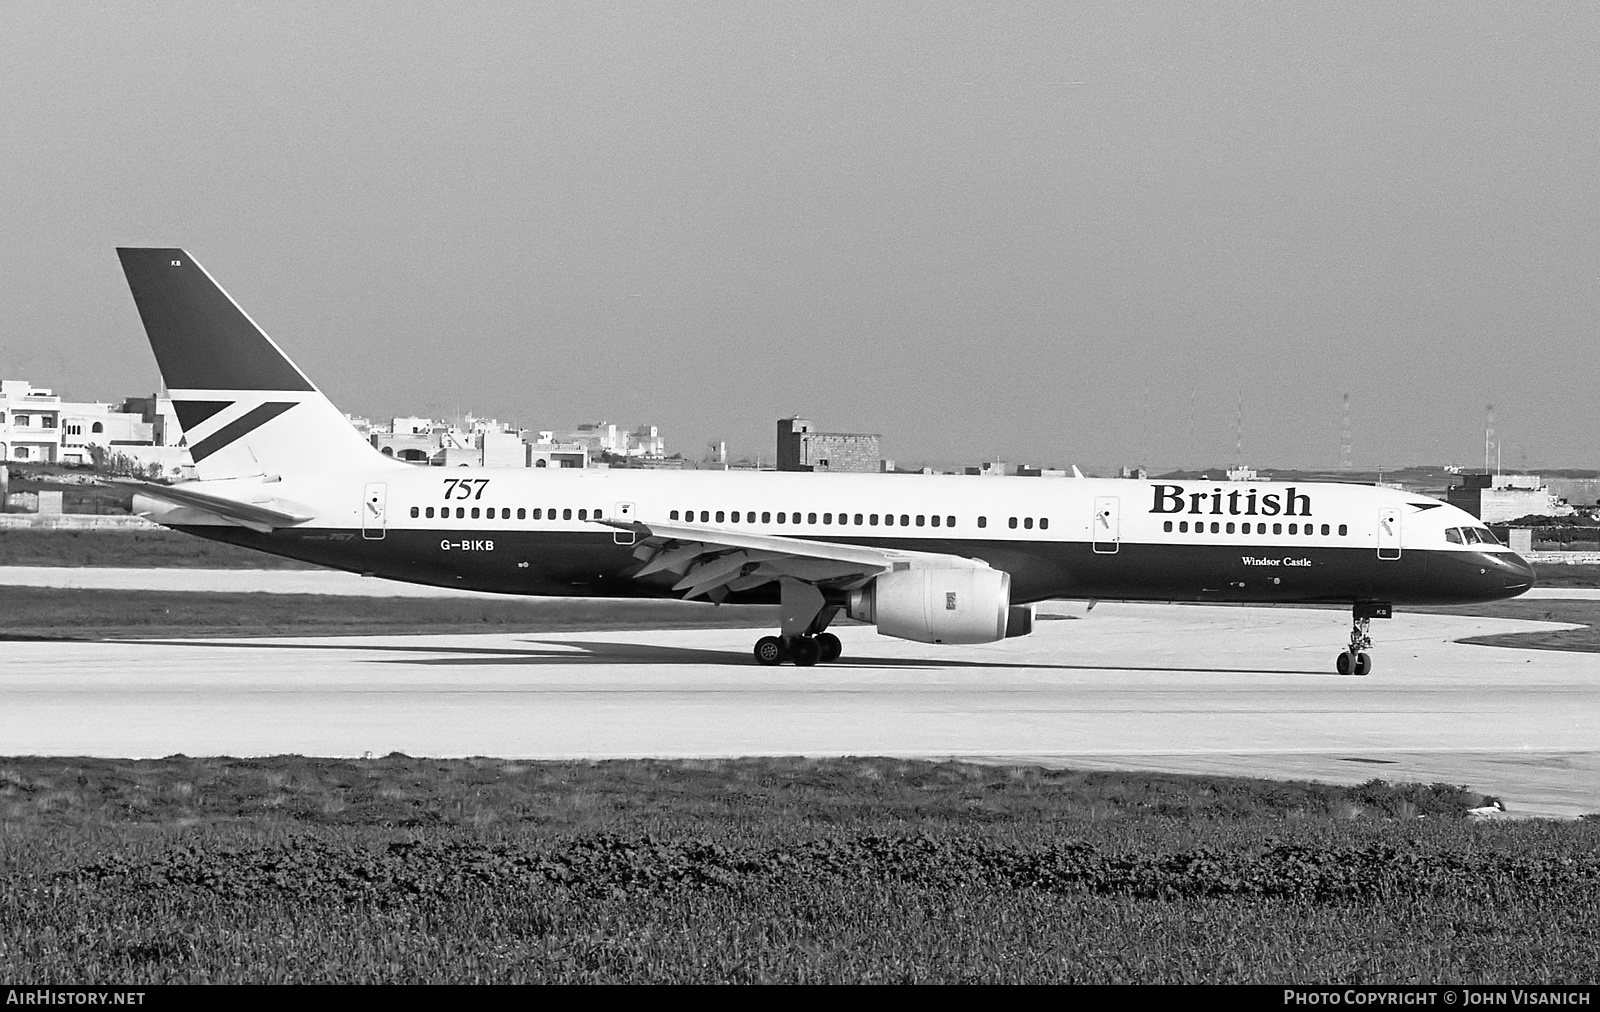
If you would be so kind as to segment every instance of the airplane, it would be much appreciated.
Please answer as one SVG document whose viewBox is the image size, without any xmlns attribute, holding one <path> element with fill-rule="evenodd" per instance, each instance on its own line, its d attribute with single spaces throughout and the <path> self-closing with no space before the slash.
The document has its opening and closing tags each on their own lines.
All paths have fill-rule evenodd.
<svg viewBox="0 0 1600 1012">
<path fill-rule="evenodd" d="M 1372 671 L 1370 620 L 1391 617 L 1393 606 L 1481 602 L 1517 596 L 1534 584 L 1534 570 L 1468 512 L 1418 493 L 1358 484 L 959 476 L 543 468 L 438 468 L 402 462 L 377 451 L 189 253 L 180 248 L 118 248 L 128 284 L 187 441 L 198 478 L 173 485 L 131 481 L 135 510 L 174 530 L 347 571 L 420 584 L 522 595 L 682 598 L 779 605 L 780 629 L 753 645 L 757 663 L 807 666 L 839 660 L 843 646 L 828 627 L 840 615 L 875 625 L 881 635 L 926 643 L 979 644 L 1031 633 L 1037 603 L 1054 599 L 1348 605 L 1352 635 L 1333 665 L 1340 675 Z"/>
</svg>

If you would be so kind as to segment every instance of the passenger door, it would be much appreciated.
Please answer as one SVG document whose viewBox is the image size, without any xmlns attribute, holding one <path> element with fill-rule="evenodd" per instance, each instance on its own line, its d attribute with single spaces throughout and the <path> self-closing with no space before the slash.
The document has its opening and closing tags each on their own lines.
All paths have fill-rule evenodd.
<svg viewBox="0 0 1600 1012">
<path fill-rule="evenodd" d="M 1381 511 L 1379 520 L 1377 553 L 1380 560 L 1395 560 L 1401 558 L 1401 514 L 1398 508 L 1387 508 Z"/>
<path fill-rule="evenodd" d="M 1120 542 L 1119 497 L 1097 497 L 1094 501 L 1094 516 L 1091 524 L 1093 551 L 1099 554 L 1113 554 L 1118 552 Z"/>
<path fill-rule="evenodd" d="M 364 539 L 377 540 L 384 538 L 386 529 L 386 483 L 367 483 L 365 489 L 362 510 L 362 535 Z"/>
</svg>

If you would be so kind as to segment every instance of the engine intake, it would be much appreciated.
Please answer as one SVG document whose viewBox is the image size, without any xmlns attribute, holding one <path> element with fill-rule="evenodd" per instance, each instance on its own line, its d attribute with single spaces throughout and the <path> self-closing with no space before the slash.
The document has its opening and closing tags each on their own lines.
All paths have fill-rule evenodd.
<svg viewBox="0 0 1600 1012">
<path fill-rule="evenodd" d="M 932 566 L 912 564 L 878 576 L 867 586 L 851 593 L 847 612 L 851 618 L 875 624 L 882 635 L 926 643 L 972 644 L 993 642 L 1006 637 L 1008 630 L 1010 574 L 976 562 L 968 566 Z"/>
</svg>

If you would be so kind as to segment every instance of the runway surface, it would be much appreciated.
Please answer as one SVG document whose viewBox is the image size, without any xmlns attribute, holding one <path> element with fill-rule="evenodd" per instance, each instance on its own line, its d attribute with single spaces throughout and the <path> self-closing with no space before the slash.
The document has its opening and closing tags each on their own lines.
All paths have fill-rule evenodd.
<svg viewBox="0 0 1600 1012">
<path fill-rule="evenodd" d="M 1031 637 L 978 647 L 925 646 L 880 637 L 868 626 L 839 628 L 847 656 L 840 663 L 811 669 L 758 667 L 750 660 L 751 630 L 708 630 L 228 640 L 6 643 L 0 666 L 0 753 L 137 757 L 187 755 L 490 755 L 526 758 L 862 754 L 1036 762 L 1067 767 L 1172 770 L 1358 782 L 1369 779 L 1459 783 L 1502 797 L 1513 813 L 1571 816 L 1600 811 L 1600 660 L 1593 655 L 1464 645 L 1453 641 L 1465 636 L 1562 628 L 1555 623 L 1409 614 L 1374 624 L 1376 673 L 1366 678 L 1336 676 L 1332 659 L 1347 634 L 1348 617 L 1339 611 L 1103 603 L 1087 615 L 1083 605 L 1056 605 Z"/>
</svg>

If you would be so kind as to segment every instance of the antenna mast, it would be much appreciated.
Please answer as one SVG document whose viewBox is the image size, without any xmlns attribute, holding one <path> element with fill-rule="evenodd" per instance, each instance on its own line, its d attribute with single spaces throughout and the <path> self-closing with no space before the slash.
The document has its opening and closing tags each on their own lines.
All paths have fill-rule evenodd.
<svg viewBox="0 0 1600 1012">
<path fill-rule="evenodd" d="M 1497 449 L 1496 434 L 1494 426 L 1494 412 L 1493 405 L 1489 404 L 1486 409 L 1485 448 L 1484 473 L 1490 473 L 1490 456 L 1492 445 Z"/>
<path fill-rule="evenodd" d="M 1346 470 L 1352 469 L 1352 444 L 1350 411 L 1352 406 L 1350 396 L 1347 391 L 1343 396 L 1343 405 L 1341 435 L 1341 467 Z"/>
</svg>

